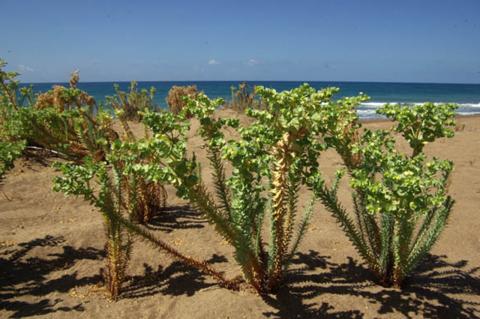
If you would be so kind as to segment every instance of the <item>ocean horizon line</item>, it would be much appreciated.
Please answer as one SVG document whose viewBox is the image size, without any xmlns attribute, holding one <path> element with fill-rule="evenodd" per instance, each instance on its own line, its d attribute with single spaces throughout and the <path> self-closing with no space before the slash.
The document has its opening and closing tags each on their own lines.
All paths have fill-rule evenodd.
<svg viewBox="0 0 480 319">
<path fill-rule="evenodd" d="M 415 83 L 397 82 L 362 82 L 320 81 L 137 81 L 139 89 L 148 89 L 153 86 L 156 90 L 154 101 L 158 106 L 163 108 L 167 107 L 166 99 L 172 86 L 177 85 L 196 85 L 198 91 L 203 91 L 211 98 L 222 98 L 226 101 L 232 100 L 232 87 L 237 88 L 239 84 L 245 82 L 251 86 L 260 85 L 273 88 L 280 91 L 293 89 L 303 83 L 309 83 L 314 89 L 321 89 L 327 87 L 336 87 L 341 88 L 335 98 L 355 96 L 361 93 L 366 94 L 370 99 L 360 105 L 358 110 L 362 117 L 375 117 L 375 109 L 386 103 L 400 103 L 415 104 L 427 102 L 440 103 L 455 103 L 459 105 L 458 113 L 473 114 L 480 114 L 480 84 Z M 118 81 L 84 82 L 80 81 L 77 87 L 94 97 L 97 102 L 105 104 L 107 96 L 112 96 L 116 94 L 113 84 L 118 84 L 122 91 L 129 91 L 129 81 Z M 22 86 L 32 86 L 35 93 L 40 93 L 51 89 L 54 84 L 68 86 L 68 82 L 50 82 L 46 83 L 23 83 Z"/>
<path fill-rule="evenodd" d="M 81 81 L 80 83 L 88 84 L 107 83 L 130 83 L 134 81 L 138 83 L 156 83 L 160 82 L 169 83 L 193 83 L 197 82 L 202 83 L 218 83 L 227 82 L 244 83 L 242 82 L 251 83 L 258 82 L 281 83 L 347 83 L 370 84 L 410 84 L 443 85 L 469 85 L 480 86 L 480 82 L 476 83 L 458 82 L 427 82 L 389 81 L 365 81 L 343 80 L 117 80 L 102 80 L 100 81 Z M 63 84 L 68 83 L 68 80 L 63 81 L 50 81 L 28 82 L 22 82 L 23 85 L 38 84 Z"/>
</svg>

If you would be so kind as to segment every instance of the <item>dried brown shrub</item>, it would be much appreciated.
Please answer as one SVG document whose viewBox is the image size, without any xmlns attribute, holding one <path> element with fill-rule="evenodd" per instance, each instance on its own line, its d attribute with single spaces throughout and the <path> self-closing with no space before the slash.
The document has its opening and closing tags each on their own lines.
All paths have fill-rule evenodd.
<svg viewBox="0 0 480 319">
<path fill-rule="evenodd" d="M 169 91 L 166 100 L 167 103 L 171 112 L 175 114 L 179 114 L 181 110 L 185 107 L 185 103 L 184 98 L 186 96 L 193 98 L 198 94 L 197 88 L 194 84 L 190 86 L 173 86 Z"/>
<path fill-rule="evenodd" d="M 70 89 L 63 86 L 56 85 L 50 90 L 39 95 L 34 105 L 34 108 L 41 109 L 52 107 L 61 112 L 74 108 L 79 108 L 85 105 L 92 109 L 97 105 L 95 99 L 86 92 L 77 89 L 77 85 L 79 81 L 79 75 L 78 71 L 74 71 L 71 75 L 69 82 L 70 84 Z"/>
<path fill-rule="evenodd" d="M 127 200 L 130 206 L 134 206 L 136 208 L 132 212 L 131 220 L 141 224 L 146 224 L 150 222 L 156 213 L 157 213 L 167 205 L 167 192 L 163 184 L 152 182 L 148 182 L 140 178 L 137 182 L 135 193 L 127 192 L 128 195 Z M 130 203 L 133 199 L 133 195 L 135 197 L 136 205 L 131 205 Z M 126 182 L 129 182 L 129 177 L 126 177 Z"/>
<path fill-rule="evenodd" d="M 71 87 L 55 86 L 49 91 L 39 94 L 29 110 L 21 114 L 25 113 L 21 120 L 25 137 L 30 145 L 37 146 L 54 152 L 63 157 L 73 160 L 80 161 L 86 156 L 90 156 L 96 160 L 101 160 L 105 157 L 104 143 L 98 141 L 102 140 L 108 143 L 118 138 L 118 134 L 113 130 L 111 119 L 96 112 L 96 100 L 86 92 L 78 89 L 79 75 L 77 71 L 72 73 L 69 83 Z"/>
</svg>

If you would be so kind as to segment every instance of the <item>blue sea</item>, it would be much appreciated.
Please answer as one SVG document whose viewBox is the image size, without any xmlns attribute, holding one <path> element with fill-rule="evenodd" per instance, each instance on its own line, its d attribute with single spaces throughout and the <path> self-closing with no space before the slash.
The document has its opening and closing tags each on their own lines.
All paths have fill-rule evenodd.
<svg viewBox="0 0 480 319">
<path fill-rule="evenodd" d="M 464 115 L 480 114 L 480 84 L 440 84 L 418 83 L 348 82 L 306 82 L 318 89 L 331 86 L 341 88 L 337 97 L 358 95 L 361 91 L 369 96 L 371 100 L 359 106 L 358 112 L 361 118 L 376 118 L 375 109 L 386 103 L 418 103 L 425 102 L 446 103 L 446 102 L 459 104 L 458 113 Z M 139 88 L 156 87 L 156 103 L 161 107 L 166 107 L 165 99 L 170 88 L 174 85 L 196 85 L 199 90 L 203 91 L 211 98 L 221 97 L 228 101 L 231 97 L 231 86 L 237 87 L 242 82 L 234 81 L 200 81 L 184 82 L 156 81 L 154 82 L 138 82 Z M 96 82 L 84 83 L 80 82 L 79 88 L 86 91 L 95 98 L 98 102 L 103 103 L 106 96 L 114 95 L 113 83 L 117 83 L 122 90 L 128 90 L 129 82 Z M 246 81 L 250 86 L 259 85 L 274 88 L 279 91 L 291 89 L 300 85 L 305 82 L 281 81 Z M 53 84 L 69 85 L 65 83 L 32 83 L 35 92 L 42 92 L 51 88 Z"/>
</svg>

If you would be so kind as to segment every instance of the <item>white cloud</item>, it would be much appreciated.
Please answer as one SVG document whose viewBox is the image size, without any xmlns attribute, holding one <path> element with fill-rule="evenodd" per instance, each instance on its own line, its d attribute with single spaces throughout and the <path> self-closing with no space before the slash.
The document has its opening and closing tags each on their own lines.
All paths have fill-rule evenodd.
<svg viewBox="0 0 480 319">
<path fill-rule="evenodd" d="M 217 65 L 221 63 L 215 59 L 210 59 L 208 62 L 209 65 Z"/>
<path fill-rule="evenodd" d="M 246 64 L 250 66 L 252 66 L 260 64 L 260 61 L 257 60 L 253 58 L 252 58 L 248 60 Z"/>
<path fill-rule="evenodd" d="M 26 65 L 20 64 L 19 63 L 18 67 L 21 72 L 34 72 L 34 69 Z"/>
</svg>

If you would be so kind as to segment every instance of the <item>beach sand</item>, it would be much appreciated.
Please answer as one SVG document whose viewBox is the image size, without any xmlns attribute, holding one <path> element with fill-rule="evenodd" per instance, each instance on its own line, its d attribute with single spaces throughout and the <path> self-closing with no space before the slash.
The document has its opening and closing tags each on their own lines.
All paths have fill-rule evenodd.
<svg viewBox="0 0 480 319">
<path fill-rule="evenodd" d="M 101 287 L 100 269 L 103 265 L 104 235 L 101 214 L 81 199 L 52 192 L 52 181 L 56 173 L 48 164 L 24 159 L 17 160 L 14 169 L 9 172 L 0 187 L 0 317 L 87 318 L 360 318 L 472 318 L 480 316 L 480 117 L 462 117 L 458 119 L 460 129 L 453 139 L 441 140 L 426 147 L 427 155 L 454 160 L 450 192 L 456 201 L 449 224 L 428 259 L 423 262 L 401 291 L 376 285 L 351 245 L 334 220 L 320 204 L 316 205 L 311 225 L 294 261 L 292 271 L 278 294 L 262 298 L 250 290 L 232 291 L 218 287 L 212 279 L 171 259 L 140 241 L 136 241 L 124 293 L 118 302 L 108 301 Z M 169 188 L 168 208 L 158 214 L 150 228 L 160 237 L 187 254 L 210 261 L 214 267 L 225 272 L 228 278 L 242 274 L 233 258 L 232 249 L 197 212 L 190 210 L 187 203 L 175 197 L 173 189 Z M 212 181 L 200 138 L 191 132 L 190 150 L 195 151 L 201 161 L 206 183 L 211 187 Z M 321 162 L 326 175 L 332 177 L 340 162 L 336 155 L 329 151 L 322 156 Z M 350 207 L 348 188 L 345 182 L 340 191 L 341 199 Z M 388 127 L 390 123 L 383 121 L 370 121 L 365 127 Z M 303 191 L 300 202 L 302 206 L 310 199 L 308 192 Z"/>
</svg>

